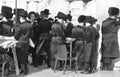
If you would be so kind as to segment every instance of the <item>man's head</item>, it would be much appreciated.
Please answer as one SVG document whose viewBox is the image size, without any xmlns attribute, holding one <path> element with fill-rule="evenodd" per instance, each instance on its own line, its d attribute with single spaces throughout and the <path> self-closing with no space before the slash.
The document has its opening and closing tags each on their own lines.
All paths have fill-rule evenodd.
<svg viewBox="0 0 120 77">
<path fill-rule="evenodd" d="M 34 21 L 36 18 L 36 13 L 33 11 L 32 11 L 28 14 L 28 18 L 32 21 Z"/>
<path fill-rule="evenodd" d="M 44 19 L 48 18 L 49 14 L 50 14 L 48 9 L 44 9 L 46 10 L 42 11 L 43 16 L 43 20 Z"/>
<path fill-rule="evenodd" d="M 27 11 L 21 11 L 19 15 L 20 22 L 22 22 L 26 21 L 26 17 L 28 16 Z"/>
</svg>

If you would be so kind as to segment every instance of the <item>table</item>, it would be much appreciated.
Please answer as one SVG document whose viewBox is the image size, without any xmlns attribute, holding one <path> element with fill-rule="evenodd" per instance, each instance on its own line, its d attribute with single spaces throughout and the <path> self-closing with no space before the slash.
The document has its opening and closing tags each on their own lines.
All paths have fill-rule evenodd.
<svg viewBox="0 0 120 77">
<path fill-rule="evenodd" d="M 15 48 L 16 49 L 15 47 L 17 42 L 19 42 L 15 40 L 14 37 L 10 37 L 2 36 L 4 37 L 0 36 L 0 46 L 6 49 L 7 48 L 12 48 L 12 51 L 15 64 L 16 75 L 19 75 L 19 70 L 17 57 L 16 52 Z"/>
</svg>

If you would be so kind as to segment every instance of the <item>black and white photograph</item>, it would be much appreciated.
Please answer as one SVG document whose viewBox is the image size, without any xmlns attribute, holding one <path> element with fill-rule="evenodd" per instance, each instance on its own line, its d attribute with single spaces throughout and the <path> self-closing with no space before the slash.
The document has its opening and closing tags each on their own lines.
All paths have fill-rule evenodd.
<svg viewBox="0 0 120 77">
<path fill-rule="evenodd" d="M 120 0 L 0 0 L 0 77 L 119 77 L 120 75 Z"/>
</svg>

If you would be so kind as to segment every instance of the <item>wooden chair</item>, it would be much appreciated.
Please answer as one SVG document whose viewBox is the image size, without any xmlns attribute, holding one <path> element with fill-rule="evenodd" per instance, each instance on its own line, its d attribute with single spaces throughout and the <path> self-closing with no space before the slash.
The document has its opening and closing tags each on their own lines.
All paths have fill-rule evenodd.
<svg viewBox="0 0 120 77">
<path fill-rule="evenodd" d="M 54 73 L 55 72 L 58 60 L 64 61 L 65 62 L 64 65 L 63 74 L 65 74 L 67 63 L 67 61 L 70 61 L 70 69 L 72 65 L 72 61 L 75 60 L 75 73 L 77 73 L 78 65 L 78 52 L 73 52 L 72 47 L 73 40 L 74 41 L 76 40 L 72 38 L 68 38 L 66 42 L 70 49 L 69 50 L 71 51 L 67 52 L 66 56 L 68 57 L 66 58 L 64 58 L 64 59 L 57 56 L 55 56 L 56 58 L 54 69 Z M 74 56 L 71 54 L 75 53 L 77 55 Z M 68 55 L 69 53 L 69 57 Z"/>
<path fill-rule="evenodd" d="M 67 61 L 66 60 L 64 67 L 65 65 L 64 70 L 64 74 L 65 74 L 67 62 L 68 61 L 70 61 L 70 64 L 69 62 L 70 66 L 70 69 L 72 69 L 72 61 L 75 61 L 75 73 L 77 73 L 78 65 L 78 52 L 74 52 L 73 49 L 73 42 L 76 40 L 73 38 L 68 39 L 70 38 L 68 38 L 67 42 L 66 40 L 67 45 L 69 48 L 68 54 L 69 54 L 67 58 Z M 74 55 L 73 56 L 73 54 L 74 54 Z"/>
</svg>

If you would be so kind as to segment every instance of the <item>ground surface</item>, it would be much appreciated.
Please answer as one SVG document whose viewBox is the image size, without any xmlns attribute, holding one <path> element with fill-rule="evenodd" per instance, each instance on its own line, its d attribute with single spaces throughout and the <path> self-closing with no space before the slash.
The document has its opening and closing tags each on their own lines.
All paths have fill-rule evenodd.
<svg viewBox="0 0 120 77">
<path fill-rule="evenodd" d="M 22 77 L 120 77 L 120 70 L 119 72 L 120 68 L 114 68 L 114 71 L 103 71 L 97 70 L 99 71 L 93 74 L 81 74 L 79 70 L 77 73 L 76 75 L 74 71 L 66 71 L 66 73 L 64 76 L 63 71 L 58 71 L 58 69 L 55 73 L 51 68 L 47 69 L 49 68 L 46 68 L 46 66 L 39 67 L 37 68 L 32 67 L 34 66 L 29 65 L 29 70 L 30 70 L 28 75 L 24 76 L 23 76 L 22 75 L 18 77 Z M 17 77 L 14 75 L 10 75 L 12 76 L 8 76 L 11 77 Z"/>
</svg>

